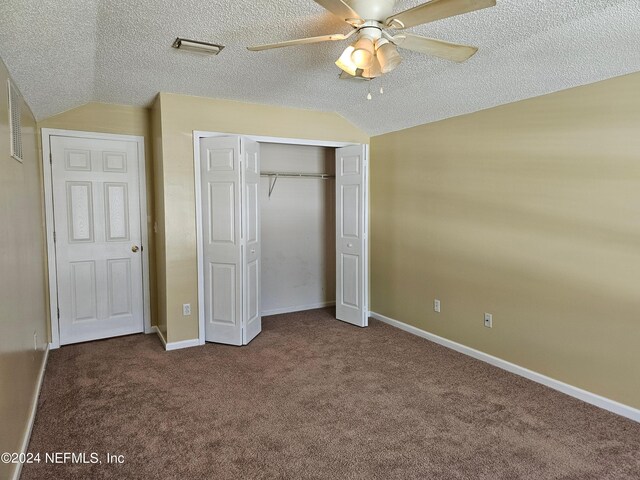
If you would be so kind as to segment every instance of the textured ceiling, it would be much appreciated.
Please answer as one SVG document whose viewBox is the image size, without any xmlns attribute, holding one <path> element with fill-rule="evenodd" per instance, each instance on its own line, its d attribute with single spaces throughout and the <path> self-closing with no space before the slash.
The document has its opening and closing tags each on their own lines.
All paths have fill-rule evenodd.
<svg viewBox="0 0 640 480">
<path fill-rule="evenodd" d="M 367 83 L 337 80 L 338 69 L 332 64 L 348 43 L 336 42 L 261 52 L 248 52 L 245 46 L 329 33 L 347 33 L 350 28 L 310 0 L 136 0 L 0 0 L 0 54 L 39 120 L 90 101 L 143 105 L 148 105 L 158 91 L 171 92 L 338 112 L 371 135 L 379 134 L 633 72 L 640 71 L 640 0 L 498 0 L 498 6 L 411 29 L 414 33 L 481 47 L 479 53 L 466 63 L 457 64 L 403 50 L 404 63 L 383 79 L 385 95 L 377 94 L 381 80 L 372 81 L 374 100 L 366 101 Z M 228 47 L 217 57 L 206 57 L 177 51 L 169 47 L 176 36 L 221 43 Z M 419 0 L 399 0 L 396 12 L 423 3 Z"/>
</svg>

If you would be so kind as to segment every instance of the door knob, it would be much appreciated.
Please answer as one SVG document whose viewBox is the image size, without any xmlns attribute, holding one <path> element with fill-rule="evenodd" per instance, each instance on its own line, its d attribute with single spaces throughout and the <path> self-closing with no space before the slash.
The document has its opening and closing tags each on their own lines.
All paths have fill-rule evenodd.
<svg viewBox="0 0 640 480">
<path fill-rule="evenodd" d="M 255 254 L 256 251 L 253 247 L 250 251 L 251 254 Z"/>
<path fill-rule="evenodd" d="M 352 248 L 353 246 L 353 244 L 352 243 L 348 243 L 347 246 L 348 248 Z"/>
<path fill-rule="evenodd" d="M 132 252 L 134 252 L 135 253 L 139 251 L 139 247 L 137 245 L 133 245 L 131 248 Z"/>
</svg>

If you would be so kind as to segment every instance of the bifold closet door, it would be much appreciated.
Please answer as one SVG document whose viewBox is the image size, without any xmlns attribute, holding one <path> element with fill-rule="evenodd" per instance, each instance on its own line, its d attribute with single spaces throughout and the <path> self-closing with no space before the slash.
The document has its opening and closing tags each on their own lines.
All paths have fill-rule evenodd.
<svg viewBox="0 0 640 480">
<path fill-rule="evenodd" d="M 244 274 L 244 305 L 243 344 L 247 344 L 261 332 L 261 287 L 260 283 L 261 275 L 261 249 L 260 210 L 259 196 L 260 188 L 260 165 L 259 144 L 246 138 L 241 138 L 241 148 L 244 159 L 243 164 L 243 188 L 244 196 L 242 200 L 242 209 L 245 237 Z"/>
<path fill-rule="evenodd" d="M 201 139 L 200 153 L 204 280 L 205 330 L 205 341 L 237 345 L 246 344 L 260 332 L 261 328 L 259 301 L 260 255 L 260 239 L 258 194 L 259 176 L 258 144 L 238 137 L 213 137 Z"/>
<path fill-rule="evenodd" d="M 368 324 L 367 295 L 367 179 L 367 145 L 358 145 L 336 149 L 336 315 L 337 319 L 365 328 Z"/>
</svg>

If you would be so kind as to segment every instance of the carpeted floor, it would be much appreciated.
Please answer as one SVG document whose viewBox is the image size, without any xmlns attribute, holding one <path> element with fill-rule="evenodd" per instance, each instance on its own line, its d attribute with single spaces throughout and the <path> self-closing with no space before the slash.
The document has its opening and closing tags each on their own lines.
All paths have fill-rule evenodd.
<svg viewBox="0 0 640 480">
<path fill-rule="evenodd" d="M 51 353 L 30 445 L 29 452 L 76 452 L 99 453 L 102 464 L 25 464 L 22 479 L 226 479 L 230 478 L 431 479 L 640 479 L 640 425 L 373 320 L 367 330 L 336 321 L 330 308 L 264 318 L 263 333 L 246 348 L 212 345 L 164 353 L 156 336 L 137 335 L 65 347 Z M 125 456 L 122 464 L 106 464 L 106 452 Z"/>
</svg>

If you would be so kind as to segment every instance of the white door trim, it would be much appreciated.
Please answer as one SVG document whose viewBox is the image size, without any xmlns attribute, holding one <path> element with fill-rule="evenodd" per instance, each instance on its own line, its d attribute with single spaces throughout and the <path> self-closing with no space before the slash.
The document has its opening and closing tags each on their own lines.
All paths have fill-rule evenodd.
<svg viewBox="0 0 640 480">
<path fill-rule="evenodd" d="M 146 163 L 143 136 L 121 135 L 57 129 L 43 128 L 41 133 L 43 177 L 44 184 L 45 222 L 46 235 L 49 295 L 51 334 L 50 349 L 60 348 L 59 323 L 57 313 L 58 306 L 57 302 L 58 294 L 56 272 L 56 255 L 54 239 L 54 217 L 52 179 L 50 139 L 51 136 L 62 136 L 78 138 L 92 138 L 104 140 L 135 141 L 138 148 L 139 163 L 140 212 L 142 239 L 143 301 L 144 325 L 144 333 L 152 333 L 150 310 L 150 285 L 149 262 L 146 178 Z"/>
<path fill-rule="evenodd" d="M 238 136 L 251 139 L 257 142 L 296 145 L 327 147 L 337 148 L 354 145 L 362 145 L 357 143 L 349 142 L 318 140 L 299 139 L 293 138 L 247 135 L 228 132 L 193 131 L 194 161 L 194 171 L 196 214 L 197 264 L 199 331 L 198 342 L 201 346 L 205 344 L 204 274 L 203 262 L 204 256 L 202 214 L 202 197 L 200 167 L 200 139 L 221 136 Z M 367 231 L 369 222 L 369 214 L 368 205 L 365 205 Z M 368 253 L 367 251 L 366 263 L 368 264 Z M 365 144 L 368 152 L 369 146 Z"/>
</svg>

